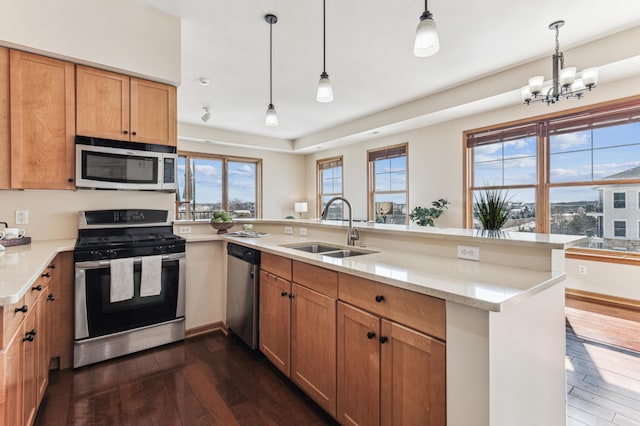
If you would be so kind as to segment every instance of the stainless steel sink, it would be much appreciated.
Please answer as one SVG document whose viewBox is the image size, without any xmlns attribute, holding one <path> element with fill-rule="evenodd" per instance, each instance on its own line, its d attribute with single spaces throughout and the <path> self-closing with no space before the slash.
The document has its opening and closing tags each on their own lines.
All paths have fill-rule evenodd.
<svg viewBox="0 0 640 426">
<path fill-rule="evenodd" d="M 323 256 L 328 256 L 336 258 L 344 258 L 362 255 L 366 254 L 375 253 L 374 251 L 353 250 L 351 249 L 342 249 L 340 250 L 322 253 Z"/>
<path fill-rule="evenodd" d="M 314 242 L 312 243 L 301 243 L 282 245 L 285 247 L 310 253 L 315 254 L 319 254 L 336 258 L 344 258 L 367 254 L 374 253 L 378 253 L 371 250 L 350 248 L 346 248 L 343 246 L 334 245 L 318 242 Z"/>
<path fill-rule="evenodd" d="M 283 245 L 286 247 L 294 249 L 311 253 L 321 253 L 339 250 L 342 248 L 339 246 L 334 246 L 321 243 L 305 243 L 301 245 Z"/>
</svg>

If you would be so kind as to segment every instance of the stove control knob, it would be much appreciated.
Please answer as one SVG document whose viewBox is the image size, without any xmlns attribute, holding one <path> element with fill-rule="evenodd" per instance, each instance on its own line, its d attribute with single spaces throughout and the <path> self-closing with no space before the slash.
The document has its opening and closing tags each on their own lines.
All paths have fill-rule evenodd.
<svg viewBox="0 0 640 426">
<path fill-rule="evenodd" d="M 156 246 L 155 248 L 154 246 L 154 251 L 159 254 L 162 254 L 166 252 L 166 247 L 164 246 Z"/>
<path fill-rule="evenodd" d="M 115 259 L 117 255 L 117 254 L 116 250 L 111 249 L 106 251 L 106 255 L 111 259 Z"/>
</svg>

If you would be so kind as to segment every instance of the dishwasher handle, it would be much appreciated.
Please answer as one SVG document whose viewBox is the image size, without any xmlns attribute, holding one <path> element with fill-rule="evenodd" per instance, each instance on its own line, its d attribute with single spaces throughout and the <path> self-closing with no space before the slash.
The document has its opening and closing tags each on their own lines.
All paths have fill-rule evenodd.
<svg viewBox="0 0 640 426">
<path fill-rule="evenodd" d="M 242 260 L 253 265 L 260 265 L 260 251 L 232 243 L 227 243 L 227 253 L 228 255 Z"/>
</svg>

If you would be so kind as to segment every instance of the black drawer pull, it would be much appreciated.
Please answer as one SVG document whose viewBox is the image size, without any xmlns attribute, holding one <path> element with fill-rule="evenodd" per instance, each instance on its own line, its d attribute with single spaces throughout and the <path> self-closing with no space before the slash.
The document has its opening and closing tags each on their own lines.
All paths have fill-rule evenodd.
<svg viewBox="0 0 640 426">
<path fill-rule="evenodd" d="M 385 299 L 383 295 L 376 295 L 375 297 L 375 301 L 378 303 L 382 302 Z"/>
<path fill-rule="evenodd" d="M 47 301 L 55 301 L 56 299 L 54 294 L 49 294 L 47 298 Z"/>
<path fill-rule="evenodd" d="M 287 296 L 291 299 L 295 297 L 296 296 L 292 293 L 291 293 Z"/>
<path fill-rule="evenodd" d="M 281 294 L 282 297 L 285 297 L 289 294 L 285 291 L 282 291 Z"/>
<path fill-rule="evenodd" d="M 387 342 L 388 341 L 388 337 L 386 336 L 380 336 L 379 339 L 380 343 L 383 344 Z"/>
<path fill-rule="evenodd" d="M 33 291 L 42 291 L 43 288 L 42 285 L 38 285 L 33 287 L 30 289 Z"/>
<path fill-rule="evenodd" d="M 367 334 L 367 338 L 371 340 L 371 339 L 375 338 L 376 334 L 375 332 L 369 331 Z"/>
<path fill-rule="evenodd" d="M 51 274 L 48 272 L 44 273 L 40 276 L 47 278 L 51 277 Z"/>
<path fill-rule="evenodd" d="M 26 313 L 28 311 L 28 307 L 27 305 L 23 305 L 23 306 L 19 308 L 15 308 L 14 312 L 17 313 L 17 312 L 21 312 Z"/>
</svg>

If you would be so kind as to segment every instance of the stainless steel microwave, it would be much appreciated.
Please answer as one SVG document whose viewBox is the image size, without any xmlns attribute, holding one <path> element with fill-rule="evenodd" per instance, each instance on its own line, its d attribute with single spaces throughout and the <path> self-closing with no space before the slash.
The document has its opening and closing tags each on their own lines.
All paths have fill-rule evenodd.
<svg viewBox="0 0 640 426">
<path fill-rule="evenodd" d="M 160 145 L 128 142 L 102 139 L 76 135 L 76 187 L 83 188 L 141 190 L 152 190 L 174 192 L 177 188 L 176 176 L 177 172 L 177 152 L 175 147 Z"/>
</svg>

